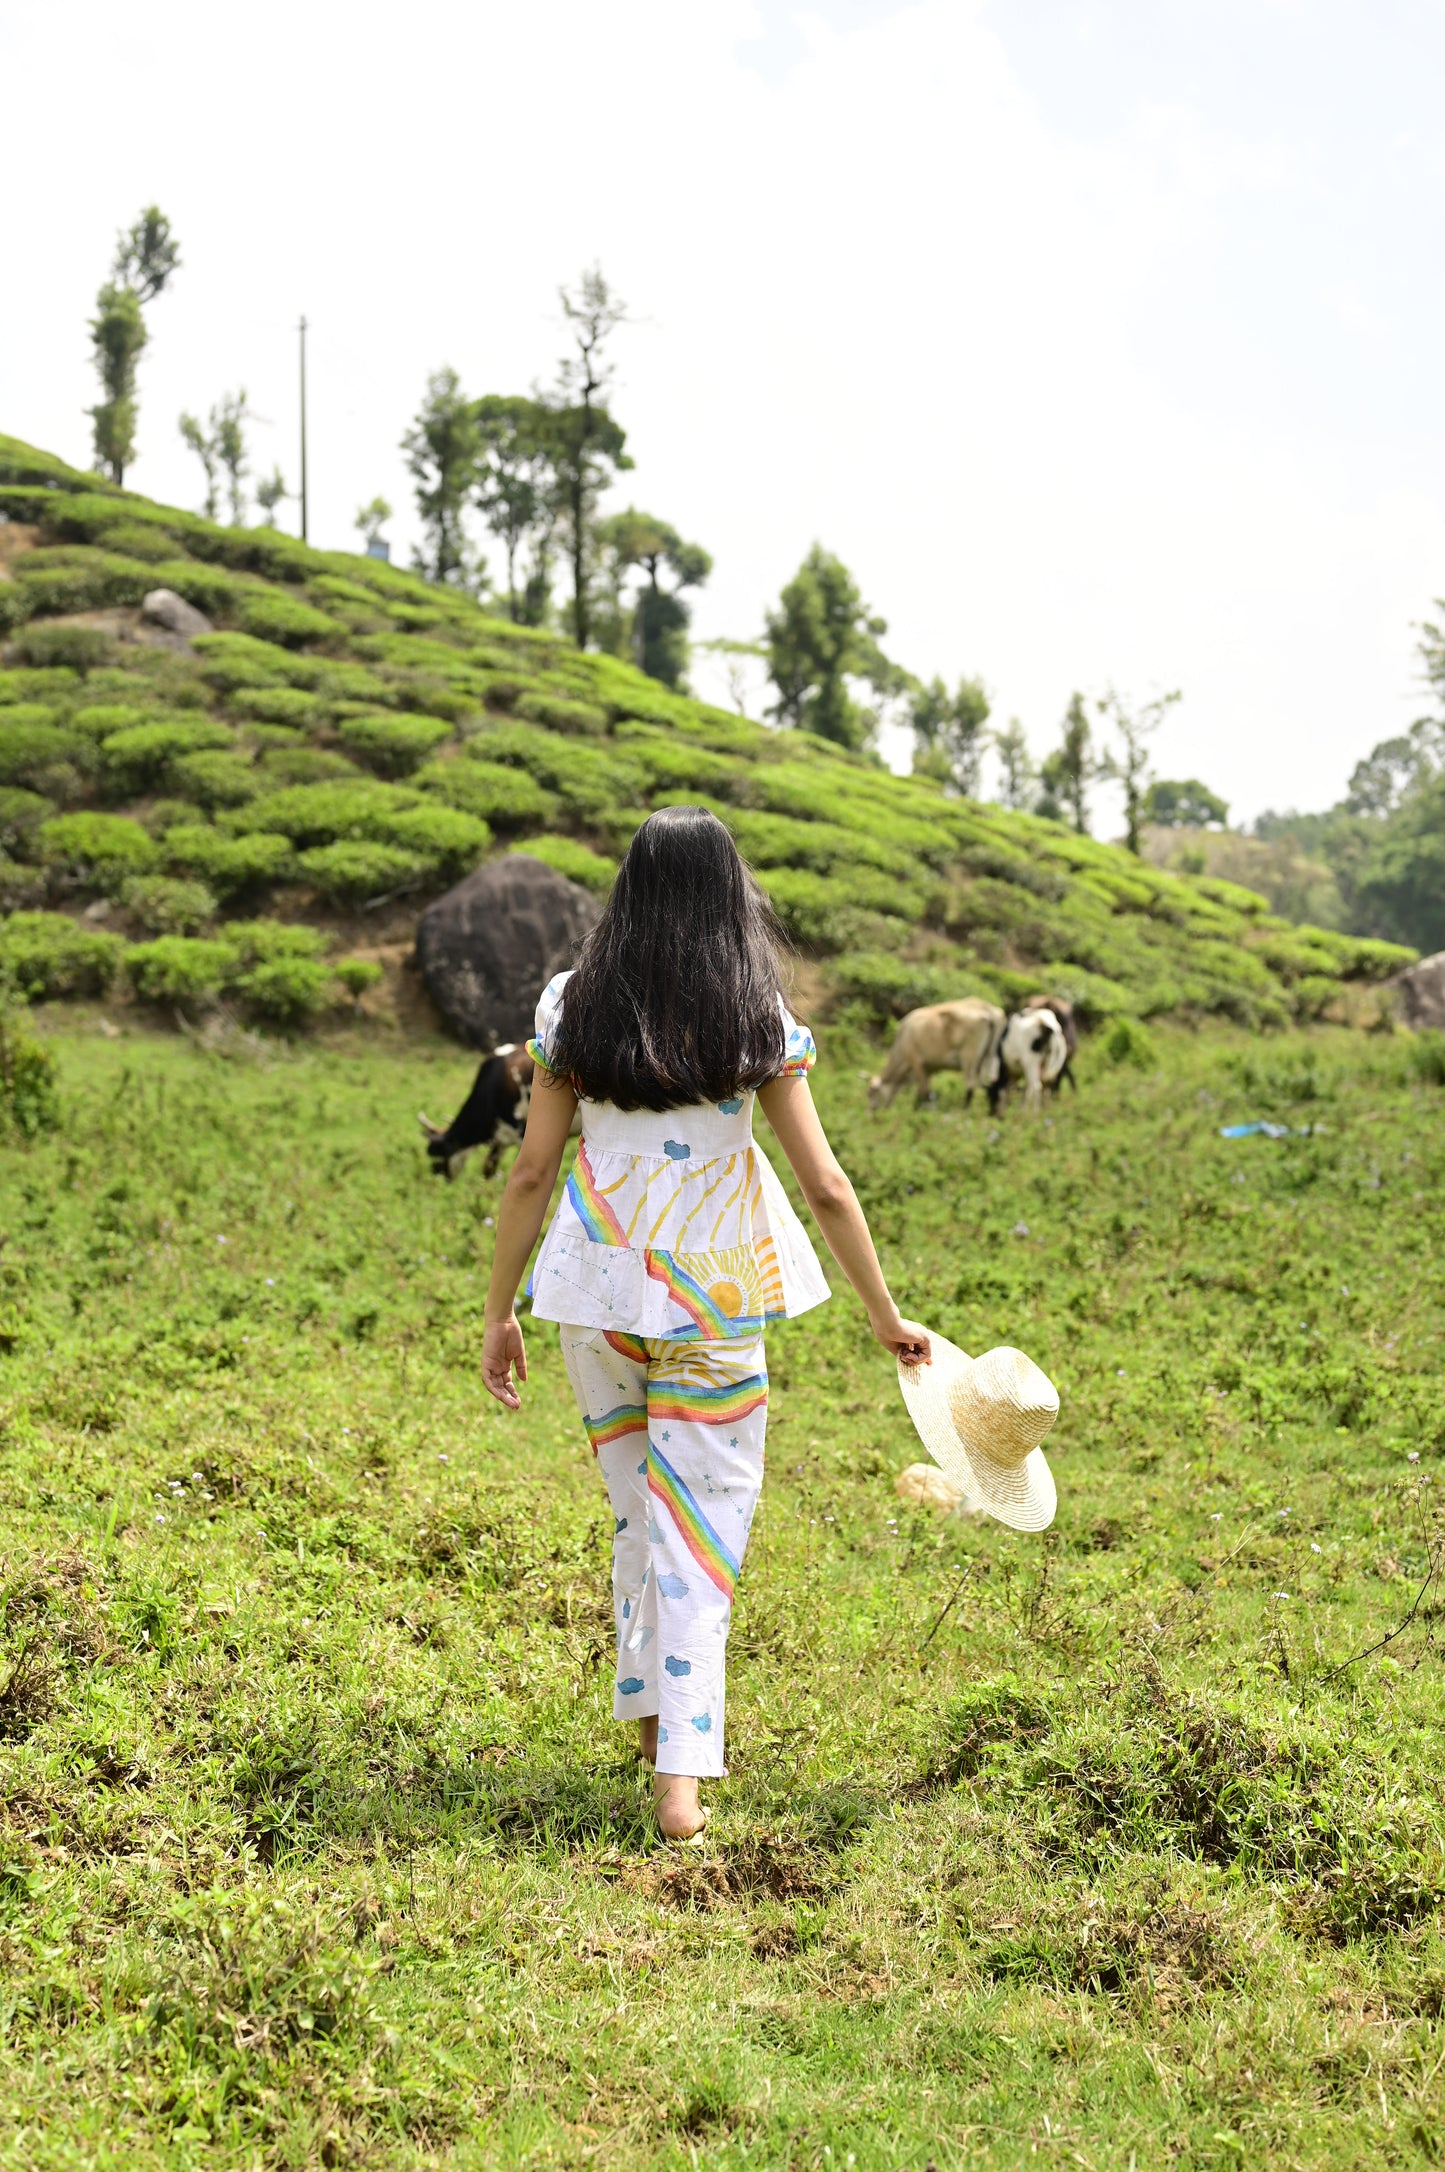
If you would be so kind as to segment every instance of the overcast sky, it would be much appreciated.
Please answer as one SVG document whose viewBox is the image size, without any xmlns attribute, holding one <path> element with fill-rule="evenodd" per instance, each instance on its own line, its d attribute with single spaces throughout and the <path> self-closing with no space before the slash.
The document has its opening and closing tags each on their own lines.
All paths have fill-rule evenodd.
<svg viewBox="0 0 1445 2172">
<path fill-rule="evenodd" d="M 311 319 L 312 540 L 349 549 L 355 508 L 380 490 L 397 506 L 394 553 L 404 559 L 413 531 L 398 441 L 432 368 L 450 362 L 476 393 L 549 380 L 563 341 L 556 286 L 598 259 L 637 320 L 618 335 L 615 405 L 638 463 L 623 495 L 671 520 L 717 559 L 696 631 L 747 637 L 815 537 L 842 555 L 890 627 L 888 649 L 919 674 L 976 672 L 1043 753 L 1072 690 L 1184 691 L 1157 749 L 1165 774 L 1202 774 L 1247 818 L 1267 804 L 1324 805 L 1368 746 L 1420 713 L 1413 626 L 1445 588 L 1445 406 L 1441 397 L 1445 136 L 1438 124 L 1445 0 L 682 0 L 477 0 L 403 8 L 258 0 L 239 13 L 152 0 L 140 11 L 73 1 L 7 13 L 0 35 L 10 209 L 0 367 L 0 426 L 86 465 L 93 386 L 85 326 L 119 226 L 157 199 L 181 238 L 183 271 L 150 312 L 135 487 L 196 505 L 200 471 L 177 437 L 176 416 L 244 383 L 259 415 L 257 462 L 296 474 L 295 320 Z"/>
</svg>

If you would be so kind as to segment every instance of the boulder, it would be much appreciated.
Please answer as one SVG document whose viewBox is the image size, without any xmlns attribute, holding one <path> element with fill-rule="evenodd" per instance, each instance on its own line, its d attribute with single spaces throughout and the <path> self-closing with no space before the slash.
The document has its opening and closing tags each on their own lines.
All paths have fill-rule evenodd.
<svg viewBox="0 0 1445 2172">
<path fill-rule="evenodd" d="M 1414 1029 L 1445 1029 L 1445 951 L 1421 960 L 1395 977 L 1388 985 L 1397 992 L 1399 1012 L 1404 1023 Z"/>
<path fill-rule="evenodd" d="M 196 635 L 213 631 L 212 625 L 207 617 L 173 590 L 162 588 L 146 593 L 140 605 L 142 616 L 165 631 L 188 640 Z"/>
<path fill-rule="evenodd" d="M 531 855 L 512 852 L 483 865 L 427 908 L 417 925 L 416 960 L 430 996 L 448 1023 L 468 1044 L 481 1050 L 526 1039 L 532 1033 L 537 999 L 552 976 L 573 964 L 580 941 L 601 914 L 599 900 Z"/>
</svg>

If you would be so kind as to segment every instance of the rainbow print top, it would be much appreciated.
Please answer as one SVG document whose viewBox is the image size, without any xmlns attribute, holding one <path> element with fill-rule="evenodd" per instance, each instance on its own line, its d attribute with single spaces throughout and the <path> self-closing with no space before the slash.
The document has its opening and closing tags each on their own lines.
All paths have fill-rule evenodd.
<svg viewBox="0 0 1445 2172">
<path fill-rule="evenodd" d="M 565 1190 L 542 1244 L 528 1288 L 535 1316 L 646 1338 L 717 1340 L 756 1336 L 770 1320 L 798 1315 L 831 1294 L 811 1244 L 775 1173 L 752 1134 L 753 1095 L 745 1094 L 721 1102 L 657 1112 L 626 1112 L 604 1103 L 582 1102 L 582 1135 Z M 545 1069 L 554 1043 L 565 974 L 555 977 L 541 997 L 529 1053 Z M 806 1076 L 817 1060 L 813 1037 L 785 1010 L 786 1053 L 782 1076 Z"/>
</svg>

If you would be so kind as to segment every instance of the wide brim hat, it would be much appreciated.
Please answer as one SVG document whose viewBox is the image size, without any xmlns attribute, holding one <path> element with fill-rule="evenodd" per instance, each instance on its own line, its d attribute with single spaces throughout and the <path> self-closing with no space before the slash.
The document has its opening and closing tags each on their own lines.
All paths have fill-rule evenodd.
<svg viewBox="0 0 1445 2172">
<path fill-rule="evenodd" d="M 974 1358 L 939 1334 L 931 1333 L 932 1363 L 898 1366 L 901 1392 L 920 1439 L 942 1471 L 964 1495 L 963 1507 L 984 1511 L 1017 1531 L 1044 1531 L 1053 1521 L 1057 1504 L 1055 1480 L 1039 1445 L 1053 1426 L 1059 1410 L 1058 1391 L 1039 1367 L 1020 1350 L 1003 1345 Z"/>
</svg>

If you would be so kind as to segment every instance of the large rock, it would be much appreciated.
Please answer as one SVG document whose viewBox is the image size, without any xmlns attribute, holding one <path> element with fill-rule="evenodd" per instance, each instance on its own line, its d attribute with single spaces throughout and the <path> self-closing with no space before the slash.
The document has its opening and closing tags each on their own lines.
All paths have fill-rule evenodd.
<svg viewBox="0 0 1445 2172">
<path fill-rule="evenodd" d="M 188 640 L 197 635 L 213 631 L 211 622 L 203 613 L 171 589 L 161 588 L 146 593 L 141 604 L 141 616 L 165 631 Z"/>
<path fill-rule="evenodd" d="M 1445 1029 L 1445 951 L 1424 959 L 1395 977 L 1389 984 L 1397 992 L 1400 1013 L 1404 1022 L 1414 1029 Z"/>
<path fill-rule="evenodd" d="M 417 962 L 431 997 L 448 1022 L 470 1045 L 484 1050 L 531 1035 L 537 999 L 551 977 L 572 964 L 581 939 L 600 915 L 596 898 L 529 854 L 513 853 L 487 863 L 432 904 L 421 916 L 416 937 Z"/>
</svg>

